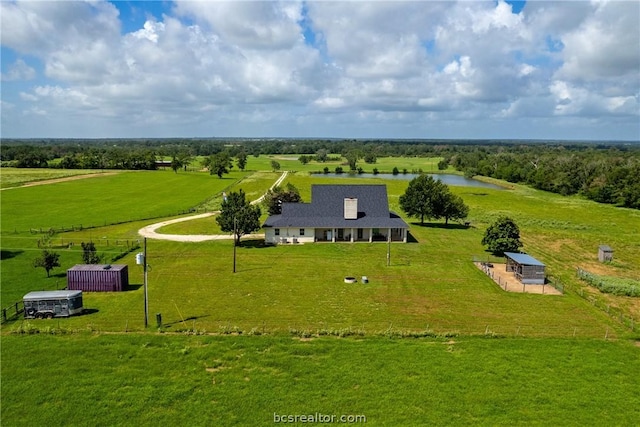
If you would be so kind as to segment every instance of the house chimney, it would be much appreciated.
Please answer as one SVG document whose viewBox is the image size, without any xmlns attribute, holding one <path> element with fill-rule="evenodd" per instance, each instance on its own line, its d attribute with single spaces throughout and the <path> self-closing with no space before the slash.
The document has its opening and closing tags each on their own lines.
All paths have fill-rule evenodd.
<svg viewBox="0 0 640 427">
<path fill-rule="evenodd" d="M 344 219 L 357 219 L 358 217 L 358 205 L 357 198 L 345 198 L 344 201 Z"/>
</svg>

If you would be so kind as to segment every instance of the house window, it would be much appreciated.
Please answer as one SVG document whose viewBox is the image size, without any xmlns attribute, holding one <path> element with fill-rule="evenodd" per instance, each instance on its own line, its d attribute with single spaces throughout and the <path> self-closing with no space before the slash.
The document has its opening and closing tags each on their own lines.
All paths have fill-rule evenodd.
<svg viewBox="0 0 640 427">
<path fill-rule="evenodd" d="M 279 228 L 275 228 L 274 230 L 275 236 L 279 236 L 280 234 L 280 230 Z"/>
<path fill-rule="evenodd" d="M 305 234 L 305 229 L 303 228 L 301 228 L 299 234 L 300 236 L 304 236 Z"/>
</svg>

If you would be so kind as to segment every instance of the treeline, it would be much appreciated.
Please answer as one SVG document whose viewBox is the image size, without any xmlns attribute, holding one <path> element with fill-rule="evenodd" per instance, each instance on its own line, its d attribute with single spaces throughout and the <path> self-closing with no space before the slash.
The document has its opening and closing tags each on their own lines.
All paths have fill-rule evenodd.
<svg viewBox="0 0 640 427">
<path fill-rule="evenodd" d="M 468 177 L 479 175 L 496 178 L 510 182 L 526 184 L 538 189 L 566 195 L 580 194 L 594 201 L 632 208 L 640 209 L 640 146 L 620 147 L 585 147 L 571 148 L 561 146 L 521 146 L 492 148 L 488 147 L 480 147 L 447 155 L 439 166 L 442 170 L 450 165 Z"/>
<path fill-rule="evenodd" d="M 481 175 L 529 185 L 535 188 L 565 195 L 579 194 L 599 202 L 640 209 L 640 144 L 625 142 L 565 142 L 559 141 L 455 140 L 309 139 L 245 139 L 241 138 L 183 139 L 161 139 L 19 140 L 3 139 L 0 152 L 1 165 L 27 168 L 44 167 L 99 169 L 155 169 L 157 159 L 172 159 L 178 164 L 187 165 L 197 156 L 207 157 L 224 152 L 230 157 L 282 154 L 297 155 L 303 160 L 330 159 L 339 156 L 346 158 L 352 167 L 361 159 L 373 165 L 378 158 L 391 156 L 418 157 L 444 157 L 439 166 L 441 170 L 451 166 L 469 176 Z"/>
</svg>

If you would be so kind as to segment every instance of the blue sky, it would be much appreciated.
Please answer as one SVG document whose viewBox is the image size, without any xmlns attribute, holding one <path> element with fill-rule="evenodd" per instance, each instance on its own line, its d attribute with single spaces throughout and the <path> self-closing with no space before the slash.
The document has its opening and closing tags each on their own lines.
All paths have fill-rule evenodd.
<svg viewBox="0 0 640 427">
<path fill-rule="evenodd" d="M 45 138 L 50 137 L 94 138 L 113 137 L 289 137 L 640 140 L 640 3 L 636 1 L 488 1 L 340 1 L 174 2 L 170 1 L 74 2 L 1 1 L 1 132 L 3 137 Z"/>
</svg>

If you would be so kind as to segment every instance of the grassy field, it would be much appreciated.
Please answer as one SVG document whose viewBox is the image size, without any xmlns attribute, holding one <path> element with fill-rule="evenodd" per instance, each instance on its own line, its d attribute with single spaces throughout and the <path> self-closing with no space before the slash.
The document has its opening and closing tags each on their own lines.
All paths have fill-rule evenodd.
<svg viewBox="0 0 640 427">
<path fill-rule="evenodd" d="M 252 170 L 271 170 L 271 161 L 274 160 L 280 164 L 282 170 L 286 170 L 302 172 L 319 172 L 323 171 L 324 167 L 328 167 L 330 172 L 334 172 L 335 168 L 340 165 L 346 173 L 349 169 L 348 164 L 344 158 L 325 162 L 312 161 L 304 165 L 298 160 L 300 155 L 286 155 L 277 155 L 261 156 L 257 158 L 251 156 L 248 158 L 247 169 Z M 381 172 L 391 173 L 395 166 L 401 171 L 406 168 L 409 171 L 422 169 L 426 173 L 438 172 L 437 164 L 443 158 L 413 157 L 380 157 L 375 164 L 368 164 L 361 160 L 357 164 L 358 167 L 362 167 L 364 171 L 371 173 L 375 167 Z M 446 171 L 452 173 L 453 169 Z"/>
<path fill-rule="evenodd" d="M 192 426 L 273 425 L 275 414 L 365 415 L 367 425 L 397 426 L 438 425 L 634 425 L 640 417 L 640 366 L 639 349 L 630 343 L 577 339 L 500 339 L 470 338 L 450 339 L 326 338 L 304 341 L 287 337 L 253 336 L 205 337 L 201 336 L 120 334 L 116 335 L 79 334 L 68 336 L 4 336 L 2 346 L 2 425 L 39 425 L 43 419 L 54 419 L 61 425 L 187 425 Z"/>
<path fill-rule="evenodd" d="M 259 241 L 245 240 L 237 252 L 237 273 L 232 273 L 233 249 L 231 241 L 188 243 L 148 240 L 150 329 L 144 331 L 142 269 L 135 264 L 134 251 L 116 262 L 129 264 L 131 289 L 120 293 L 85 293 L 84 303 L 90 314 L 52 321 L 10 321 L 2 326 L 2 425 L 26 425 L 54 417 L 69 425 L 146 425 L 160 422 L 181 425 L 263 425 L 273 423 L 273 414 L 364 414 L 373 425 L 478 424 L 548 424 L 589 425 L 605 421 L 615 425 L 630 425 L 639 417 L 639 335 L 575 293 L 583 289 L 640 320 L 639 298 L 601 295 L 575 278 L 576 266 L 611 277 L 638 279 L 640 260 L 640 212 L 569 198 L 512 185 L 510 191 L 451 187 L 470 207 L 471 228 L 433 223 L 420 226 L 411 218 L 411 242 L 390 245 L 391 265 L 386 266 L 387 244 L 325 244 L 266 247 Z M 102 254 L 111 258 L 137 244 L 139 228 L 159 220 L 133 220 L 205 205 L 214 208 L 222 192 L 242 188 L 253 200 L 278 177 L 272 172 L 233 174 L 222 180 L 207 174 L 160 171 L 131 173 L 2 192 L 2 249 L 0 298 L 4 307 L 31 290 L 64 288 L 66 269 L 80 262 L 79 242 L 93 240 Z M 547 264 L 549 274 L 565 283 L 569 291 L 563 296 L 505 293 L 472 264 L 474 257 L 487 256 L 480 242 L 486 226 L 503 213 L 513 217 L 520 226 L 525 251 Z M 32 267 L 42 236 L 23 231 L 39 227 L 76 225 L 92 218 L 121 224 L 54 235 L 50 241 L 63 263 L 50 277 Z M 308 202 L 312 183 L 386 183 L 391 209 L 401 214 L 397 201 L 409 182 L 351 178 L 332 179 L 301 172 L 288 177 Z M 166 233 L 205 234 L 216 232 L 214 217 L 163 228 Z M 616 250 L 614 263 L 597 263 L 597 245 L 608 244 Z M 55 390 L 38 386 L 55 363 Z M 369 276 L 370 284 L 344 284 L 344 276 Z M 11 331 L 38 328 L 40 335 L 17 336 Z M 95 194 L 121 193 L 106 204 Z M 157 333 L 155 313 L 162 314 L 162 334 Z"/>
<path fill-rule="evenodd" d="M 8 168 L 4 167 L 0 169 L 0 188 L 4 188 L 17 187 L 29 183 L 53 179 L 65 178 L 74 176 L 105 173 L 103 170 L 66 169 L 40 169 Z M 108 171 L 113 173 L 118 171 Z"/>
<path fill-rule="evenodd" d="M 212 197 L 216 196 L 242 178 L 246 173 L 237 172 L 227 175 L 222 179 L 203 173 L 174 173 L 170 171 L 142 171 L 129 172 L 83 180 L 24 188 L 18 188 L 2 192 L 2 232 L 29 231 L 30 229 L 49 228 L 102 226 L 108 224 L 140 219 L 174 215 L 181 211 L 195 207 Z"/>
</svg>

